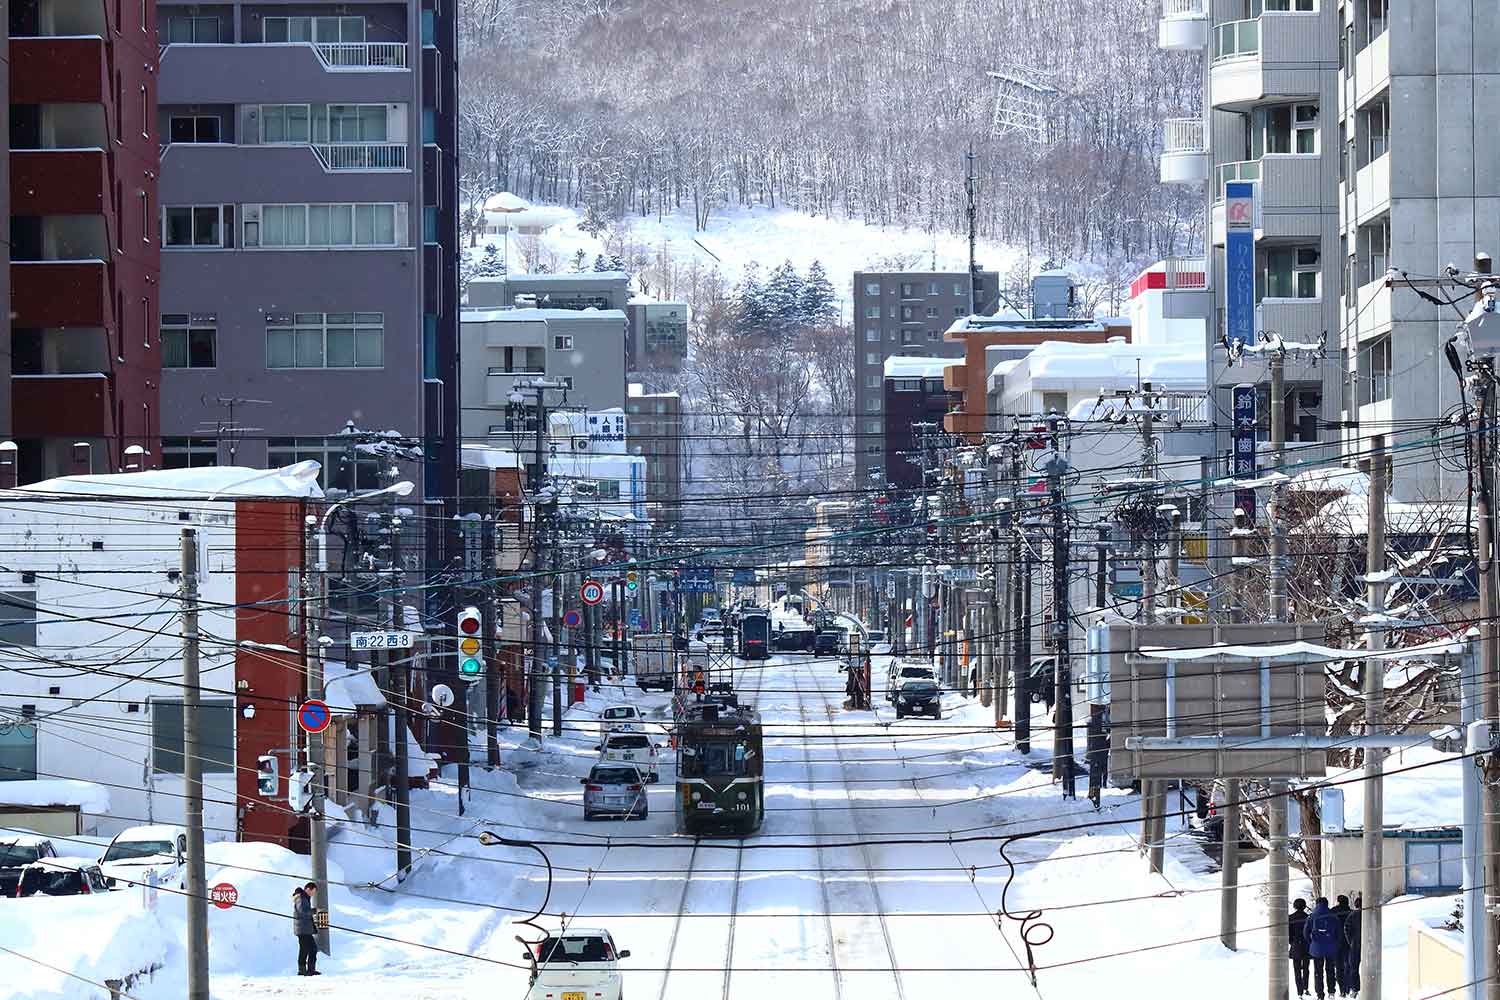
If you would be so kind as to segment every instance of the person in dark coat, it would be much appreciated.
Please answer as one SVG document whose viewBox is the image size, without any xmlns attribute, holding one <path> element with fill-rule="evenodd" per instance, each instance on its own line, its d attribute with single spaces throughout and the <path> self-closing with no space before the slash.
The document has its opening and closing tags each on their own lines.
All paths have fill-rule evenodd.
<svg viewBox="0 0 1500 1000">
<path fill-rule="evenodd" d="M 1305 900 L 1300 898 L 1293 902 L 1293 911 L 1288 917 L 1288 937 L 1290 958 L 1293 965 L 1297 997 L 1303 997 L 1307 995 L 1309 984 L 1310 962 L 1307 939 L 1305 935 L 1305 927 L 1308 917 Z"/>
<path fill-rule="evenodd" d="M 292 894 L 292 916 L 294 933 L 298 940 L 298 976 L 321 975 L 316 969 L 317 950 L 315 925 L 312 899 L 303 887 L 296 887 Z"/>
<path fill-rule="evenodd" d="M 1349 996 L 1357 998 L 1360 988 L 1360 967 L 1362 955 L 1362 919 L 1361 914 L 1362 898 L 1356 897 L 1353 906 L 1344 918 L 1344 939 L 1345 945 L 1342 983 Z"/>
<path fill-rule="evenodd" d="M 1317 997 L 1322 1000 L 1337 993 L 1337 962 L 1339 954 L 1341 928 L 1340 919 L 1331 912 L 1326 897 L 1319 897 L 1304 926 L 1304 935 L 1313 967 L 1313 983 Z"/>
<path fill-rule="evenodd" d="M 1351 912 L 1348 895 L 1339 894 L 1336 898 L 1335 904 L 1329 911 L 1338 920 L 1338 953 L 1336 959 L 1335 972 L 1340 997 L 1347 997 L 1350 993 L 1350 986 L 1347 980 L 1348 958 L 1348 940 L 1346 934 L 1346 922 Z"/>
</svg>

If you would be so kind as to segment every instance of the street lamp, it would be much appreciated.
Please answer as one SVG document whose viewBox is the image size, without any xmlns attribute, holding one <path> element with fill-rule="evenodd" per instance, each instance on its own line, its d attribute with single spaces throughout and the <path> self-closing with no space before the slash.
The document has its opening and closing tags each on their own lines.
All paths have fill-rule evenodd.
<svg viewBox="0 0 1500 1000">
<path fill-rule="evenodd" d="M 372 492 L 348 497 L 329 506 L 323 517 L 318 530 L 318 560 L 317 569 L 320 574 L 325 574 L 328 568 L 327 561 L 327 540 L 328 528 L 332 518 L 340 508 L 352 502 L 369 500 L 388 495 L 403 497 L 409 496 L 414 490 L 414 483 L 403 480 L 392 485 Z"/>
</svg>

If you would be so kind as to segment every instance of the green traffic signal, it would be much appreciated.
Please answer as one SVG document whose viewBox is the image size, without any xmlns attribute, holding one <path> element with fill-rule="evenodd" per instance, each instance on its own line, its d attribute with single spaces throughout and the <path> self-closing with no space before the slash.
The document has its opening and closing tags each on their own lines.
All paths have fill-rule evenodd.
<svg viewBox="0 0 1500 1000">
<path fill-rule="evenodd" d="M 482 665 L 480 660 L 475 657 L 469 657 L 461 660 L 460 665 L 460 673 L 465 676 L 476 676 L 482 673 Z"/>
</svg>

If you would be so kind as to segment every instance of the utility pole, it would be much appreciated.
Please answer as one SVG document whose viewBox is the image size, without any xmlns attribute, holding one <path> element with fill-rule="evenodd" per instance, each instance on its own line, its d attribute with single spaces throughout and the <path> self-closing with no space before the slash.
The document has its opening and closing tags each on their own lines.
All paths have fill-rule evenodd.
<svg viewBox="0 0 1500 1000">
<path fill-rule="evenodd" d="M 1288 928 L 1286 917 L 1289 907 L 1288 815 L 1289 785 L 1286 780 L 1268 781 L 1270 796 L 1267 801 L 1269 882 L 1267 894 L 1268 924 L 1268 1000 L 1286 1000 L 1288 989 Z M 1270 542 L 1270 617 L 1274 622 L 1287 621 L 1285 531 L 1281 521 L 1284 492 L 1281 487 L 1274 487 L 1268 509 L 1268 527 Z M 1270 419 L 1273 468 L 1282 471 L 1284 464 L 1284 447 L 1286 438 L 1284 374 L 1285 350 L 1278 341 L 1270 356 Z"/>
<path fill-rule="evenodd" d="M 1156 589 L 1156 530 L 1157 524 L 1155 479 L 1156 475 L 1152 383 L 1147 381 L 1140 384 L 1143 408 L 1140 424 L 1142 439 L 1142 478 L 1152 481 L 1148 493 L 1150 506 L 1145 517 L 1136 519 L 1142 530 L 1142 556 L 1141 561 L 1142 599 L 1141 622 L 1148 627 L 1155 624 Z M 1164 782 L 1159 780 L 1142 780 L 1142 848 L 1147 853 L 1150 870 L 1158 875 L 1163 871 L 1165 821 L 1163 812 L 1165 805 Z"/>
<path fill-rule="evenodd" d="M 1064 798 L 1076 798 L 1074 747 L 1073 742 L 1072 687 L 1070 655 L 1070 620 L 1068 567 L 1069 551 L 1068 527 L 1063 476 L 1068 464 L 1057 454 L 1050 465 L 1053 539 L 1052 567 L 1053 575 L 1053 617 L 1055 669 L 1054 775 L 1061 779 Z"/>
<path fill-rule="evenodd" d="M 187 867 L 184 884 L 187 912 L 188 985 L 187 1000 L 210 1000 L 207 897 L 204 834 L 204 809 L 198 615 L 198 533 L 196 528 L 183 528 L 181 532 L 182 625 L 183 643 L 183 755 L 186 823 L 188 828 Z"/>
<path fill-rule="evenodd" d="M 395 733 L 395 772 L 394 780 L 396 823 L 396 851 L 398 878 L 403 878 L 412 864 L 409 757 L 409 692 L 408 665 L 412 654 L 397 652 L 389 661 L 392 688 L 394 693 L 393 726 Z M 404 625 L 404 612 L 401 583 L 401 535 L 402 519 L 393 513 L 391 517 L 390 545 L 391 559 L 392 629 L 400 632 Z"/>
<path fill-rule="evenodd" d="M 1010 595 L 1012 607 L 1011 619 L 1015 683 L 1013 716 L 1017 751 L 1025 755 L 1030 753 L 1031 683 L 1030 639 L 1031 635 L 1031 571 L 1030 550 L 1022 537 L 1024 526 L 1024 512 L 1020 502 L 1020 478 L 1022 463 L 1019 447 L 1013 446 L 1011 457 L 1011 530 L 1009 542 L 1010 563 L 1015 569 L 1016 585 L 1012 587 Z"/>
<path fill-rule="evenodd" d="M 1474 384 L 1478 429 L 1477 470 L 1480 487 L 1476 501 L 1479 586 L 1482 699 L 1483 721 L 1489 724 L 1493 744 L 1493 728 L 1500 717 L 1500 645 L 1496 635 L 1497 589 L 1500 566 L 1495 552 L 1494 463 L 1493 371 L 1488 360 L 1477 368 Z M 1487 767 L 1483 789 L 1483 837 L 1485 915 L 1473 918 L 1487 920 L 1489 947 L 1485 954 L 1486 996 L 1491 1000 L 1500 1000 L 1500 949 L 1495 946 L 1500 940 L 1500 787 Z"/>
<path fill-rule="evenodd" d="M 520 389 L 524 388 L 534 394 L 535 414 L 533 466 L 538 482 L 526 484 L 532 497 L 533 517 L 531 576 L 529 587 L 531 611 L 531 661 L 528 676 L 528 703 L 527 716 L 529 735 L 539 741 L 542 735 L 543 691 L 542 659 L 543 655 L 542 590 L 544 583 L 542 568 L 548 532 L 548 505 L 541 495 L 546 476 L 544 460 L 544 438 L 549 427 L 545 394 L 548 389 L 562 388 L 561 384 L 535 378 L 528 385 L 517 384 L 509 398 L 512 403 L 518 404 L 524 400 Z"/>
<path fill-rule="evenodd" d="M 478 597 L 481 616 L 481 655 L 485 668 L 485 726 L 486 764 L 492 770 L 500 765 L 497 726 L 497 718 L 504 695 L 498 687 L 497 654 L 497 623 L 495 583 L 485 583 Z M 481 563 L 485 570 L 485 576 L 493 576 L 498 571 L 501 522 L 492 502 L 490 514 L 486 516 L 482 526 Z"/>
<path fill-rule="evenodd" d="M 1381 997 L 1382 965 L 1383 778 L 1384 749 L 1373 747 L 1364 748 L 1365 790 L 1362 842 L 1364 861 L 1361 908 L 1362 952 L 1360 988 L 1370 997 Z M 1366 577 L 1371 626 L 1366 635 L 1366 648 L 1372 654 L 1385 648 L 1384 624 L 1378 619 L 1385 613 L 1384 581 L 1386 534 L 1386 499 L 1385 484 L 1386 436 L 1376 435 L 1372 437 L 1369 472 Z M 1366 659 L 1362 673 L 1366 736 L 1381 735 L 1384 723 L 1384 669 L 1382 660 Z"/>
<path fill-rule="evenodd" d="M 974 171 L 975 154 L 971 142 L 966 157 L 966 211 L 968 226 L 969 263 L 968 300 L 969 316 L 977 315 L 978 305 L 976 287 L 978 266 L 976 250 L 977 238 L 977 186 Z"/>
<path fill-rule="evenodd" d="M 563 729 L 563 689 L 561 667 L 562 596 L 564 577 L 561 572 L 561 552 L 560 543 L 561 527 L 560 518 L 554 518 L 554 529 L 551 533 L 551 561 L 554 571 L 552 582 L 551 622 L 552 642 L 549 663 L 551 672 L 552 700 L 552 727 L 554 737 L 561 737 Z"/>
<path fill-rule="evenodd" d="M 1226 778 L 1224 811 L 1221 834 L 1221 942 L 1229 951 L 1237 950 L 1238 871 L 1240 832 L 1240 781 L 1236 778 Z M 1245 621 L 1243 570 L 1246 540 L 1249 530 L 1245 512 L 1237 508 L 1234 512 L 1234 527 L 1232 533 L 1232 559 L 1235 600 L 1232 617 L 1235 622 Z M 1267 960 L 1276 963 L 1283 962 L 1286 956 L 1274 954 Z M 1285 922 L 1282 914 L 1273 914 L 1274 922 Z"/>
<path fill-rule="evenodd" d="M 323 733 L 305 733 L 305 765 L 312 776 L 309 824 L 311 864 L 316 887 L 315 910 L 327 912 L 330 903 L 327 887 L 327 837 L 323 814 L 325 803 L 323 766 L 327 758 Z M 324 667 L 324 647 L 318 635 L 319 625 L 328 618 L 328 570 L 324 548 L 320 541 L 318 548 L 317 578 L 314 582 L 318 612 L 316 617 L 308 616 L 306 638 L 309 654 L 306 658 L 308 698 L 321 701 L 325 698 Z M 318 950 L 324 954 L 330 954 L 329 931 L 321 925 L 316 934 Z M 313 528 L 313 519 L 309 519 L 308 528 Z"/>
<path fill-rule="evenodd" d="M 1108 744 L 1106 737 L 1108 722 L 1108 708 L 1096 699 L 1091 701 L 1087 751 L 1088 769 L 1088 797 L 1096 809 L 1100 808 L 1103 784 L 1107 769 Z M 1108 571 L 1110 548 L 1110 531 L 1107 524 L 1100 524 L 1097 528 L 1099 535 L 1097 543 L 1097 562 L 1095 582 L 1095 606 L 1102 611 L 1108 604 Z"/>
</svg>

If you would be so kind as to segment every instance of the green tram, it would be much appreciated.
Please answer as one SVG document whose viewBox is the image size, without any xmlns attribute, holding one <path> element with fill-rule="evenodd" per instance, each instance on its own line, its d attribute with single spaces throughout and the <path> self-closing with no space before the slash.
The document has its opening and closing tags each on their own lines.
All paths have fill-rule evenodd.
<svg viewBox="0 0 1500 1000">
<path fill-rule="evenodd" d="M 727 704 L 717 699 L 708 703 L 687 703 L 676 723 L 677 750 L 676 829 L 681 834 L 727 833 L 745 835 L 758 830 L 764 819 L 764 758 L 760 717 L 753 707 Z"/>
</svg>

